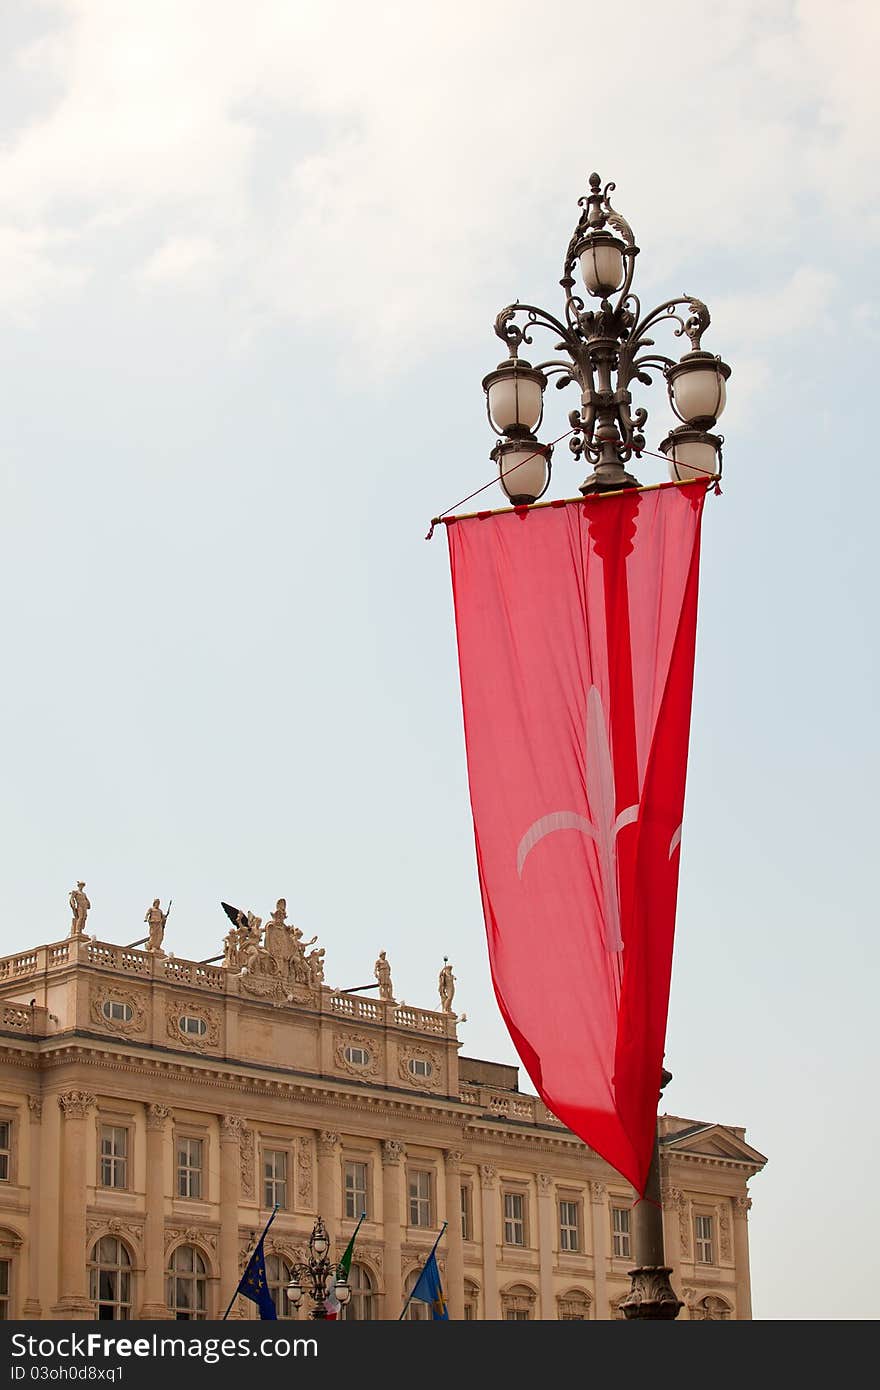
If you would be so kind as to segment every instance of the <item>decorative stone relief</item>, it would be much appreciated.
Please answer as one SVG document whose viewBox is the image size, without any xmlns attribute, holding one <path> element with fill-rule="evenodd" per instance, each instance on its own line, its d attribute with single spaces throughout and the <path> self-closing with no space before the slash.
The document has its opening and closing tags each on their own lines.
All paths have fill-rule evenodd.
<svg viewBox="0 0 880 1390">
<path fill-rule="evenodd" d="M 490 1164 L 480 1164 L 480 1173 L 482 1185 L 486 1187 L 494 1187 L 497 1182 L 497 1171 L 496 1167 Z"/>
<path fill-rule="evenodd" d="M 739 1196 L 735 1199 L 733 1208 L 735 1217 L 741 1219 L 747 1219 L 749 1211 L 752 1205 L 752 1199 L 747 1196 Z"/>
<path fill-rule="evenodd" d="M 670 1205 L 678 1212 L 680 1247 L 683 1256 L 690 1256 L 690 1202 L 684 1192 L 677 1188 L 671 1188 L 669 1193 Z"/>
<path fill-rule="evenodd" d="M 605 1201 L 607 1189 L 604 1183 L 598 1181 L 594 1181 L 590 1183 L 592 1201 L 599 1203 Z"/>
<path fill-rule="evenodd" d="M 552 1190 L 554 1182 L 552 1175 L 545 1173 L 537 1173 L 538 1190 L 540 1195 L 549 1195 Z"/>
<path fill-rule="evenodd" d="M 220 1016 L 216 1010 L 206 1007 L 200 1000 L 186 999 L 176 1001 L 168 999 L 166 1003 L 166 1036 L 189 1048 L 201 1051 L 219 1046 L 220 1041 Z M 201 1035 L 181 1032 L 178 1019 L 185 1016 L 202 1019 L 206 1025 L 206 1031 Z"/>
<path fill-rule="evenodd" d="M 334 1045 L 335 1061 L 338 1068 L 355 1077 L 375 1077 L 379 1069 L 379 1048 L 373 1039 L 362 1033 L 339 1032 L 334 1034 Z M 368 1060 L 363 1064 L 350 1061 L 345 1054 L 346 1048 L 359 1048 L 367 1054 Z"/>
<path fill-rule="evenodd" d="M 87 1221 L 87 1237 L 90 1245 L 95 1240 L 104 1235 L 110 1235 L 126 1238 L 138 1245 L 142 1244 L 143 1234 L 143 1222 L 125 1222 L 117 1218 L 94 1217 Z"/>
<path fill-rule="evenodd" d="M 96 1097 L 91 1093 L 80 1090 L 72 1090 L 59 1094 L 58 1103 L 64 1114 L 66 1119 L 83 1118 L 87 1115 L 89 1110 L 96 1104 Z"/>
<path fill-rule="evenodd" d="M 334 1153 L 339 1142 L 339 1137 L 337 1133 L 329 1131 L 321 1131 L 318 1136 L 317 1144 L 319 1156 L 332 1156 Z"/>
<path fill-rule="evenodd" d="M 173 1115 L 170 1107 L 160 1103 L 152 1103 L 147 1106 L 146 1121 L 147 1130 L 164 1131 L 167 1120 Z"/>
<path fill-rule="evenodd" d="M 399 1074 L 409 1087 L 417 1087 L 434 1091 L 443 1090 L 443 1066 L 441 1053 L 436 1049 L 418 1045 L 403 1043 L 399 1049 Z M 413 1061 L 426 1063 L 430 1069 L 430 1075 L 414 1075 L 409 1064 Z"/>
<path fill-rule="evenodd" d="M 401 1141 L 389 1139 L 382 1142 L 382 1161 L 384 1165 L 398 1165 L 405 1156 L 405 1146 Z"/>
<path fill-rule="evenodd" d="M 217 1238 L 216 1234 L 197 1227 L 180 1228 L 166 1227 L 164 1235 L 164 1246 L 166 1255 L 172 1245 L 179 1242 L 196 1244 L 215 1252 L 217 1248 Z"/>
<path fill-rule="evenodd" d="M 242 1197 L 252 1199 L 255 1195 L 255 1174 L 254 1131 L 242 1123 L 239 1130 L 240 1156 L 240 1184 Z"/>
<path fill-rule="evenodd" d="M 220 1133 L 221 1142 L 233 1142 L 241 1144 L 241 1133 L 244 1126 L 244 1122 L 241 1116 L 236 1114 L 226 1114 L 221 1116 Z"/>
<path fill-rule="evenodd" d="M 27 1099 L 29 1111 L 32 1117 L 36 1121 L 40 1121 L 42 1117 L 42 1106 L 43 1102 L 41 1096 L 28 1095 Z"/>
<path fill-rule="evenodd" d="M 726 1262 L 730 1261 L 732 1252 L 731 1241 L 730 1219 L 729 1210 L 725 1202 L 720 1206 L 718 1217 L 721 1259 Z"/>
<path fill-rule="evenodd" d="M 460 1172 L 463 1155 L 462 1151 L 448 1150 L 444 1152 L 444 1159 L 446 1168 L 449 1172 L 454 1173 Z"/>
<path fill-rule="evenodd" d="M 307 1209 L 311 1207 L 313 1188 L 313 1155 L 311 1142 L 307 1136 L 300 1136 L 297 1141 L 297 1195 L 300 1206 Z"/>
<path fill-rule="evenodd" d="M 90 1013 L 93 1022 L 103 1030 L 107 1030 L 123 1035 L 143 1034 L 147 1030 L 148 1014 L 148 1001 L 144 994 L 111 985 L 93 984 L 90 991 Z M 127 1020 L 106 1017 L 102 1009 L 106 1002 L 115 1003 L 125 1006 L 131 1010 L 131 1018 Z"/>
</svg>

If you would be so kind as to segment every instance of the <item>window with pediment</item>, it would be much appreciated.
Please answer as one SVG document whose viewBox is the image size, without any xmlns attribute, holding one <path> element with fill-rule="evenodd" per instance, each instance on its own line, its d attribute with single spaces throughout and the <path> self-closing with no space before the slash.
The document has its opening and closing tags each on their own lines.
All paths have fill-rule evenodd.
<svg viewBox="0 0 880 1390">
<path fill-rule="evenodd" d="M 96 1320 L 126 1320 L 132 1317 L 132 1281 L 131 1256 L 125 1244 L 115 1236 L 107 1235 L 99 1239 L 93 1247 L 89 1262 L 90 1299 L 96 1304 Z"/>
</svg>

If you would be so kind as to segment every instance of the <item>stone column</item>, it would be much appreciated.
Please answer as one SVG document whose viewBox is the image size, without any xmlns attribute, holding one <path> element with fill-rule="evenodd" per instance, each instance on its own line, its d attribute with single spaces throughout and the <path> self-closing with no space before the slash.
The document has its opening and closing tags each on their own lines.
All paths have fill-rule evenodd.
<svg viewBox="0 0 880 1390">
<path fill-rule="evenodd" d="M 450 1320 L 464 1320 L 464 1266 L 461 1212 L 461 1172 L 462 1152 L 451 1150 L 444 1152 L 446 1183 L 446 1219 L 448 1223 L 446 1233 L 447 1255 L 447 1275 L 445 1291 Z"/>
<path fill-rule="evenodd" d="M 92 1131 L 87 1118 L 95 1102 L 95 1095 L 81 1090 L 69 1090 L 58 1095 L 58 1104 L 62 1111 L 59 1198 L 60 1287 L 58 1304 L 52 1308 L 53 1317 L 74 1321 L 90 1319 L 95 1315 L 88 1297 L 86 1206 L 87 1202 L 87 1160 L 89 1137 Z"/>
<path fill-rule="evenodd" d="M 748 1228 L 748 1212 L 751 1207 L 751 1198 L 747 1195 L 741 1195 L 733 1199 L 733 1233 L 737 1299 L 736 1320 L 750 1320 L 752 1315 L 750 1280 Z"/>
<path fill-rule="evenodd" d="M 165 1261 L 164 1240 L 165 1218 L 165 1133 L 166 1123 L 172 1113 L 170 1108 L 161 1103 L 146 1105 L 146 1157 L 144 1247 L 145 1265 L 143 1302 L 139 1318 L 147 1320 L 168 1320 L 169 1313 L 165 1298 Z"/>
<path fill-rule="evenodd" d="M 606 1201 L 606 1185 L 594 1180 L 590 1185 L 593 1256 L 595 1275 L 595 1304 L 594 1317 L 598 1320 L 608 1320 L 610 1315 L 607 1287 L 608 1227 L 608 1211 Z"/>
<path fill-rule="evenodd" d="M 221 1116 L 220 1129 L 220 1264 L 219 1300 L 222 1305 L 215 1312 L 214 1317 L 222 1318 L 229 1300 L 240 1279 L 239 1256 L 239 1215 L 242 1117 L 235 1114 Z M 236 1299 L 229 1313 L 230 1319 L 244 1316 L 239 1305 L 240 1300 Z"/>
<path fill-rule="evenodd" d="M 22 1312 L 24 1319 L 38 1319 L 42 1316 L 39 1294 L 39 1257 L 41 1201 L 42 1127 L 42 1097 L 28 1095 L 29 1120 L 30 1188 L 28 1225 L 27 1296 Z"/>
<path fill-rule="evenodd" d="M 322 1217 L 330 1242 L 331 1251 L 335 1253 L 341 1215 L 341 1193 L 339 1163 L 339 1137 L 337 1133 L 325 1130 L 320 1132 L 317 1140 L 318 1162 L 318 1214 Z"/>
<path fill-rule="evenodd" d="M 484 1301 L 484 1320 L 500 1320 L 500 1307 L 497 1272 L 498 1256 L 497 1207 L 498 1197 L 496 1168 L 490 1164 L 481 1164 L 479 1169 L 481 1188 Z"/>
<path fill-rule="evenodd" d="M 539 1262 L 540 1316 L 541 1320 L 557 1320 L 557 1313 L 555 1303 L 553 1283 L 553 1255 L 555 1228 L 555 1189 L 552 1175 L 540 1172 L 537 1176 L 538 1188 L 538 1240 Z"/>
<path fill-rule="evenodd" d="M 384 1273 L 384 1291 L 383 1314 L 384 1320 L 397 1320 L 403 1307 L 401 1252 L 402 1203 L 401 1180 L 405 1150 L 404 1144 L 396 1140 L 384 1140 L 382 1146 L 383 1185 Z"/>
</svg>

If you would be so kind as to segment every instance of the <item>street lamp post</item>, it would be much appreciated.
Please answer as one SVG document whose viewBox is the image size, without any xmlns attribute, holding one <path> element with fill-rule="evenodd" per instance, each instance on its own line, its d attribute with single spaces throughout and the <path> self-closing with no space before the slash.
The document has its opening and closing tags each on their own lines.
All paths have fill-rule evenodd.
<svg viewBox="0 0 880 1390">
<path fill-rule="evenodd" d="M 544 390 L 552 375 L 560 388 L 574 381 L 580 388 L 582 405 L 568 416 L 574 434 L 568 445 L 575 456 L 588 458 L 594 468 L 579 488 L 584 495 L 639 486 L 625 465 L 645 448 L 646 409 L 632 409 L 631 383 L 651 384 L 655 373 L 664 375 L 672 408 L 680 422 L 659 445 L 676 482 L 714 476 L 720 470 L 723 437 L 712 432 L 725 404 L 730 368 L 718 357 L 702 349 L 701 340 L 711 320 L 704 302 L 686 294 L 669 300 L 644 314 L 632 286 L 637 248 L 629 223 L 609 203 L 614 182 L 602 188 L 599 174 L 590 175 L 590 192 L 579 200 L 582 212 L 567 250 L 561 284 L 566 297 L 562 320 L 541 308 L 517 301 L 503 309 L 495 320 L 495 332 L 507 346 L 509 356 L 484 378 L 489 421 L 499 437 L 491 455 L 499 466 L 501 486 L 513 505 L 529 505 L 544 494 L 550 481 L 552 446 L 539 443 L 534 432 L 542 421 Z M 557 337 L 556 351 L 566 355 L 533 365 L 519 356 L 520 346 L 532 344 L 531 329 L 545 328 Z M 677 361 L 654 350 L 653 331 L 669 321 L 676 324 L 675 336 L 689 338 L 690 349 Z M 575 292 L 575 266 L 579 265 L 586 292 L 599 305 L 593 309 Z"/>
<path fill-rule="evenodd" d="M 711 319 L 705 303 L 689 294 L 670 299 L 645 314 L 632 286 L 637 247 L 629 224 L 610 204 L 613 182 L 602 188 L 599 174 L 591 174 L 590 192 L 578 201 L 582 212 L 567 249 L 561 283 L 566 298 L 562 320 L 541 308 L 516 301 L 497 314 L 494 332 L 506 343 L 509 356 L 483 379 L 489 420 L 499 437 L 490 457 L 498 464 L 502 489 L 513 505 L 531 505 L 543 495 L 550 483 L 552 446 L 540 443 L 535 434 L 543 418 L 544 391 L 552 375 L 560 388 L 574 382 L 581 390 L 581 407 L 569 413 L 571 453 L 592 463 L 592 472 L 579 487 L 584 496 L 640 486 L 625 466 L 645 449 L 646 409 L 632 407 L 631 383 L 650 385 L 658 372 L 664 377 L 672 410 L 680 422 L 659 444 L 674 482 L 708 479 L 720 473 L 723 437 L 713 432 L 725 405 L 730 366 L 700 346 Z M 629 647 L 629 608 L 626 566 L 639 498 L 635 494 L 616 531 L 611 517 L 596 511 L 588 524 L 595 551 L 602 563 L 606 595 L 608 669 L 618 675 L 611 692 L 611 738 L 616 756 L 627 764 L 615 769 L 625 805 L 638 801 L 638 769 L 619 750 L 636 749 L 630 664 L 613 659 L 616 650 Z M 620 1306 L 627 1319 L 675 1319 L 683 1305 L 671 1287 L 664 1252 L 658 1137 L 656 1132 L 644 1196 L 633 1210 L 633 1269 L 630 1293 Z M 519 357 L 520 346 L 533 344 L 532 329 L 545 328 L 557 336 L 556 351 L 566 356 L 532 364 Z M 689 339 L 690 349 L 677 361 L 655 350 L 652 333 L 671 321 L 676 337 Z M 587 295 L 600 302 L 595 309 L 574 292 L 578 263 Z M 672 1077 L 663 1070 L 660 1092 Z"/>
<path fill-rule="evenodd" d="M 309 1314 L 310 1319 L 325 1319 L 328 1315 L 323 1302 L 332 1287 L 340 1305 L 345 1306 L 349 1301 L 351 1292 L 344 1266 L 333 1262 L 329 1258 L 329 1239 L 322 1219 L 319 1215 L 309 1239 L 307 1259 L 294 1265 L 287 1289 L 287 1298 L 294 1308 L 299 1309 L 307 1295 L 312 1301 L 313 1306 Z"/>
</svg>

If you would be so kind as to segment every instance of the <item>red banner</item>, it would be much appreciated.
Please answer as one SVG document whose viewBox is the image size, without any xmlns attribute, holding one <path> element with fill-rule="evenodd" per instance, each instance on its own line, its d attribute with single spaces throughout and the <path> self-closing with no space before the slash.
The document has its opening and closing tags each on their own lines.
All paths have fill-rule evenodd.
<svg viewBox="0 0 880 1390">
<path fill-rule="evenodd" d="M 471 800 L 491 971 L 498 1003 L 522 1063 L 547 1107 L 642 1192 L 653 1146 L 669 996 L 695 645 L 700 526 L 707 484 L 699 482 L 450 522 L 448 526 Z"/>
</svg>

